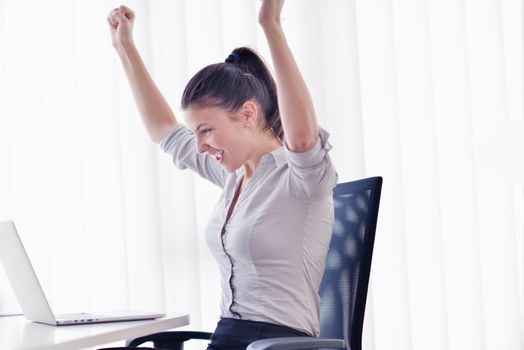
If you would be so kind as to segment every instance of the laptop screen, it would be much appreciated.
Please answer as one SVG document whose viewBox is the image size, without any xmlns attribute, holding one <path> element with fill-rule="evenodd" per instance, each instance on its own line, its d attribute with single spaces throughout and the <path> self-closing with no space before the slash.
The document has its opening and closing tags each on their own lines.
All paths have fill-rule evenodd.
<svg viewBox="0 0 524 350">
<path fill-rule="evenodd" d="M 7 222 L 0 222 L 0 260 L 21 308 L 27 319 L 35 321 L 47 323 L 54 323 L 55 319 L 38 279 L 13 222 L 8 220 Z"/>
</svg>

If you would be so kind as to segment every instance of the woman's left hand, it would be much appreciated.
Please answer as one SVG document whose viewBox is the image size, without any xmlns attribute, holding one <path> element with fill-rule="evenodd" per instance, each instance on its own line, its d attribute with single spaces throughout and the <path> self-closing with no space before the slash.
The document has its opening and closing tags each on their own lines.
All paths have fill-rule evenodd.
<svg viewBox="0 0 524 350">
<path fill-rule="evenodd" d="M 280 25 L 280 18 L 284 0 L 262 0 L 262 5 L 260 10 L 258 19 L 261 26 L 263 26 L 275 24 Z"/>
</svg>

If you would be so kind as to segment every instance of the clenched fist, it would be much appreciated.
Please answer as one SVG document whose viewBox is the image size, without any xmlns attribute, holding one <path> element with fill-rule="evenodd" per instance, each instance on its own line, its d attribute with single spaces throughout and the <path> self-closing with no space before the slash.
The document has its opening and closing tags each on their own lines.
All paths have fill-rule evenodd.
<svg viewBox="0 0 524 350">
<path fill-rule="evenodd" d="M 121 6 L 114 9 L 108 14 L 107 20 L 110 26 L 112 41 L 114 47 L 117 48 L 122 47 L 128 44 L 132 44 L 133 42 L 132 30 L 135 17 L 135 14 L 132 10 L 125 6 Z"/>
</svg>

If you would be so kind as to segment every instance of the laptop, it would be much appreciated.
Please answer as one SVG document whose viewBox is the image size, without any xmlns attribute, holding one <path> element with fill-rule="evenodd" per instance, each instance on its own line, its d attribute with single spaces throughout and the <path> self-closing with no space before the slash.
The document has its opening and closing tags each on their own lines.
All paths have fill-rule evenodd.
<svg viewBox="0 0 524 350">
<path fill-rule="evenodd" d="M 135 311 L 113 312 L 106 314 L 99 315 L 86 313 L 55 315 L 52 311 L 50 306 L 33 268 L 22 242 L 12 221 L 0 222 L 0 258 L 17 299 L 26 318 L 31 321 L 53 325 L 68 325 L 127 321 L 152 319 L 164 317 L 166 313 L 139 312 Z"/>
</svg>

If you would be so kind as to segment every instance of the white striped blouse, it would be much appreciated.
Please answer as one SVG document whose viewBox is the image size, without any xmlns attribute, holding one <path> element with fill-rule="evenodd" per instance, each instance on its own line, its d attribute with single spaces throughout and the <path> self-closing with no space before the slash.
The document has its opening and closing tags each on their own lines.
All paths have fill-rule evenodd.
<svg viewBox="0 0 524 350">
<path fill-rule="evenodd" d="M 206 231 L 206 241 L 219 266 L 221 277 L 221 317 L 260 321 L 287 326 L 315 336 L 319 336 L 319 290 L 334 220 L 332 190 L 337 182 L 338 176 L 328 154 L 331 146 L 327 141 L 329 135 L 323 128 L 314 147 L 306 152 L 296 153 L 283 146 L 263 156 L 252 176 L 240 195 L 228 223 L 224 225 L 229 206 L 244 174 L 243 167 L 230 174 L 218 164 L 213 156 L 197 153 L 194 136 L 184 125 L 178 123 L 160 143 L 163 150 L 171 156 L 176 166 L 181 169 L 188 168 L 224 189 L 211 215 Z"/>
</svg>

